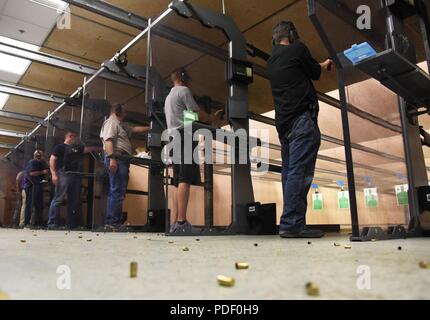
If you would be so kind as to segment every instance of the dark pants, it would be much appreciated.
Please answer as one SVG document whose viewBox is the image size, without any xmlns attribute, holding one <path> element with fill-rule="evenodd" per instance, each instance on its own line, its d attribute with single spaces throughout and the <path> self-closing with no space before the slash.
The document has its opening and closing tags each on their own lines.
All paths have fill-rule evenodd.
<svg viewBox="0 0 430 320">
<path fill-rule="evenodd" d="M 59 210 L 64 200 L 67 195 L 67 224 L 71 227 L 75 227 L 80 221 L 82 203 L 81 202 L 81 178 L 75 175 L 67 174 L 59 170 L 58 175 L 58 182 L 55 188 L 55 194 L 52 200 L 49 210 L 49 216 L 48 225 L 53 225 L 57 224 L 57 219 Z"/>
<path fill-rule="evenodd" d="M 286 231 L 297 232 L 303 230 L 306 224 L 307 198 L 308 193 L 313 180 L 318 150 L 321 142 L 321 135 L 317 123 L 312 118 L 309 112 L 307 112 L 296 119 L 290 132 L 280 137 L 282 150 L 282 175 L 283 197 L 284 205 L 280 225 L 280 231 Z"/>
<path fill-rule="evenodd" d="M 20 223 L 20 215 L 23 203 L 22 192 L 22 190 L 18 190 L 16 207 L 14 213 L 13 219 L 13 223 L 16 225 L 19 225 Z"/>
<path fill-rule="evenodd" d="M 26 194 L 25 222 L 26 225 L 31 224 L 32 212 L 34 212 L 33 220 L 33 224 L 37 226 L 41 225 L 43 221 L 43 184 L 37 182 L 31 183 L 33 182 L 28 182 L 29 185 L 25 188 Z"/>
<path fill-rule="evenodd" d="M 129 161 L 117 160 L 118 164 L 118 169 L 114 174 L 109 171 L 110 158 L 105 157 L 105 167 L 109 174 L 109 189 L 107 207 L 106 220 L 106 224 L 118 226 L 121 224 L 121 216 L 122 212 L 123 204 L 126 194 L 129 177 L 129 171 L 130 165 Z"/>
</svg>

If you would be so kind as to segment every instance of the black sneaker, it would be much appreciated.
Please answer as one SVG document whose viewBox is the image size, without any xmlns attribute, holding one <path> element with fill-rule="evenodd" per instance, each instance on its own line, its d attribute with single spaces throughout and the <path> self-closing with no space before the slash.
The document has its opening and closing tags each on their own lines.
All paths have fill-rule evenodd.
<svg viewBox="0 0 430 320">
<path fill-rule="evenodd" d="M 118 230 L 119 226 L 115 225 L 107 224 L 104 226 L 104 232 L 116 232 Z"/>
<path fill-rule="evenodd" d="M 70 230 L 79 231 L 88 231 L 88 228 L 87 228 L 83 226 L 73 226 L 69 227 Z"/>
<path fill-rule="evenodd" d="M 44 226 L 42 225 L 31 225 L 30 228 L 30 230 L 39 230 L 44 229 Z"/>
<path fill-rule="evenodd" d="M 324 236 L 325 234 L 324 232 L 320 230 L 316 230 L 304 229 L 304 230 L 296 232 L 290 231 L 280 231 L 279 235 L 283 238 L 320 238 Z"/>
<path fill-rule="evenodd" d="M 175 226 L 177 227 L 173 230 L 172 235 L 187 234 L 198 234 L 200 231 L 200 229 L 194 227 L 187 221 L 186 221 L 182 223 L 183 224 L 177 222 Z"/>
<path fill-rule="evenodd" d="M 104 232 L 130 232 L 130 228 L 124 225 L 114 225 L 106 224 L 104 228 Z"/>
</svg>

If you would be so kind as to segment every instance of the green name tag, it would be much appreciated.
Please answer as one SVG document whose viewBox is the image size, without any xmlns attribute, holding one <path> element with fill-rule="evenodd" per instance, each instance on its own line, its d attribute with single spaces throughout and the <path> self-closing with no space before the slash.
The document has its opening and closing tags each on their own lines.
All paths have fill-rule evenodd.
<svg viewBox="0 0 430 320">
<path fill-rule="evenodd" d="M 183 114 L 184 114 L 184 125 L 186 125 L 194 122 L 199 120 L 198 114 L 197 113 L 190 110 L 185 110 Z"/>
</svg>

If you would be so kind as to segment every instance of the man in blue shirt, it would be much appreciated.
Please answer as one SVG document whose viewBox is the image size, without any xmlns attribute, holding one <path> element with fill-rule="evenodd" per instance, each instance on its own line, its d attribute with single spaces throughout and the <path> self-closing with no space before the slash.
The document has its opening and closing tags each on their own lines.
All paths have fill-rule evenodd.
<svg viewBox="0 0 430 320">
<path fill-rule="evenodd" d="M 26 166 L 26 182 L 25 186 L 26 196 L 25 221 L 26 226 L 30 225 L 31 222 L 34 227 L 41 227 L 43 222 L 43 185 L 47 182 L 46 177 L 49 172 L 48 165 L 44 160 L 44 156 L 42 150 L 36 150 L 33 155 L 33 159 L 28 162 Z M 34 213 L 34 217 L 33 221 L 31 221 L 32 211 Z"/>
</svg>

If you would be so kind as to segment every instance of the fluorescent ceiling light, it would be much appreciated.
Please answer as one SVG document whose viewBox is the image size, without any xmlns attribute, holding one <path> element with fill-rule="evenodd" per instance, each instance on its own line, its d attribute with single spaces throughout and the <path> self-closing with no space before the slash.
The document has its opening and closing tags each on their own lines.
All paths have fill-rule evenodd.
<svg viewBox="0 0 430 320">
<path fill-rule="evenodd" d="M 61 11 L 65 9 L 68 5 L 69 4 L 65 2 L 60 0 L 29 0 L 29 1 L 42 6 L 55 10 L 59 10 Z"/>
<path fill-rule="evenodd" d="M 9 97 L 9 95 L 8 94 L 0 93 L 0 110 L 3 109 L 3 108 L 7 101 Z"/>
<path fill-rule="evenodd" d="M 17 47 L 29 50 L 39 50 L 40 48 L 39 46 L 27 43 L 9 38 L 2 36 L 0 36 L 0 41 L 7 44 Z"/>
<path fill-rule="evenodd" d="M 0 54 L 0 71 L 4 71 L 6 72 L 20 75 L 24 74 L 28 67 L 31 61 L 23 59 L 4 54 Z"/>
<path fill-rule="evenodd" d="M 20 58 L 5 54 L 0 54 L 0 71 L 4 71 L 10 73 L 19 75 L 23 75 L 27 69 L 31 62 L 28 60 Z M 6 37 L 0 36 L 0 41 L 7 44 L 21 48 L 26 49 L 35 50 L 39 51 L 40 47 L 12 39 Z"/>
</svg>

